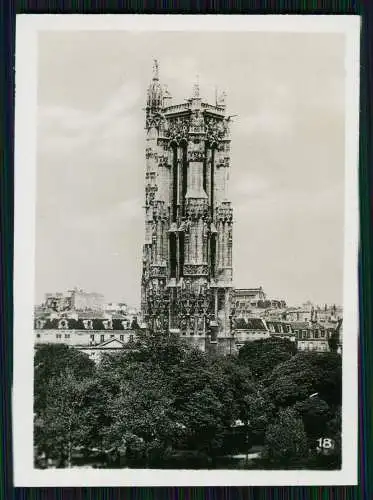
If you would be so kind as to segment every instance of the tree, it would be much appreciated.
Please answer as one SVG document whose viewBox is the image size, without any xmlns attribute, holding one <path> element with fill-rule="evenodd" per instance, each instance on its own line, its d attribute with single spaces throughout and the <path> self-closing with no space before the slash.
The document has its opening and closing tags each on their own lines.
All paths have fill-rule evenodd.
<svg viewBox="0 0 373 500">
<path fill-rule="evenodd" d="M 112 402 L 111 415 L 111 425 L 104 430 L 104 441 L 106 448 L 122 449 L 127 458 L 149 465 L 162 459 L 173 446 L 174 442 L 177 441 L 181 428 L 177 420 L 173 405 L 173 396 L 166 379 L 160 370 L 138 363 L 137 369 L 127 373 L 127 377 L 122 381 L 119 394 Z"/>
<path fill-rule="evenodd" d="M 182 415 L 183 423 L 185 427 L 187 447 L 198 451 L 205 454 L 213 459 L 217 455 L 223 444 L 224 437 L 227 431 L 227 425 L 224 421 L 222 413 L 223 404 L 209 386 L 205 388 L 192 394 L 189 400 L 185 402 L 179 414 Z"/>
<path fill-rule="evenodd" d="M 315 392 L 318 392 L 320 397 L 326 401 L 331 406 L 337 406 L 341 405 L 342 399 L 342 359 L 339 354 L 330 352 L 332 353 L 324 353 L 320 354 L 316 353 L 309 353 L 312 354 L 309 358 L 314 370 L 315 374 L 317 374 L 315 388 Z"/>
<path fill-rule="evenodd" d="M 323 400 L 317 396 L 316 397 L 308 398 L 303 401 L 299 402 L 294 405 L 294 409 L 302 419 L 306 433 L 313 446 L 316 446 L 316 440 L 325 435 L 328 423 L 331 417 L 331 412 L 328 404 Z"/>
<path fill-rule="evenodd" d="M 245 395 L 243 398 L 243 403 L 241 407 L 240 419 L 244 425 L 243 424 L 245 443 L 245 451 L 247 453 L 259 436 L 261 443 L 265 433 L 266 429 L 273 415 L 274 407 L 262 394 L 259 390 Z"/>
<path fill-rule="evenodd" d="M 287 339 L 275 339 L 263 339 L 247 343 L 239 350 L 238 357 L 239 362 L 247 366 L 251 369 L 253 375 L 258 379 L 268 376 L 277 365 L 289 359 L 296 353 L 295 344 Z"/>
<path fill-rule="evenodd" d="M 92 377 L 94 376 L 96 368 L 94 362 L 85 354 L 76 349 L 63 344 L 57 345 L 47 344 L 37 347 L 34 358 L 34 410 L 36 414 L 42 411 L 46 403 L 46 399 L 49 392 L 49 382 L 58 378 L 68 372 L 73 375 L 79 380 Z"/>
<path fill-rule="evenodd" d="M 79 446 L 85 446 L 87 443 L 87 438 L 90 429 L 86 419 L 82 418 L 86 408 L 83 403 L 84 399 L 83 395 L 88 391 L 91 383 L 88 379 L 79 380 L 71 370 L 67 369 L 66 373 L 62 375 L 56 376 L 49 380 L 48 391 L 45 398 L 43 410 L 35 419 L 35 431 L 34 435 L 35 443 L 39 454 L 45 454 L 46 457 L 57 460 L 59 467 L 71 467 L 72 463 L 72 455 L 73 449 Z"/>
<path fill-rule="evenodd" d="M 267 429 L 265 436 L 265 459 L 271 466 L 285 468 L 291 468 L 295 466 L 299 466 L 299 463 L 308 457 L 308 447 L 307 438 L 302 421 L 297 415 L 294 410 L 288 408 L 280 411 L 278 416 L 274 423 L 270 424 Z"/>
<path fill-rule="evenodd" d="M 336 470 L 341 468 L 341 460 L 342 456 L 341 445 L 341 407 L 338 407 L 335 412 L 333 418 L 326 424 L 321 435 L 316 439 L 317 447 L 313 451 L 308 462 L 309 468 L 316 469 Z M 322 445 L 327 442 L 328 446 Z"/>
<path fill-rule="evenodd" d="M 175 366 L 179 365 L 190 350 L 186 344 L 175 334 L 165 335 L 161 333 L 139 331 L 137 335 L 136 349 L 130 353 L 128 353 L 128 362 L 142 362 L 160 367 L 165 372 L 169 372 L 173 370 Z"/>
<path fill-rule="evenodd" d="M 318 392 L 321 399 L 325 400 L 330 405 L 336 405 L 340 404 L 341 398 L 341 357 L 333 353 L 319 353 L 311 352 L 309 353 L 299 353 L 283 363 L 278 365 L 264 382 L 267 387 L 269 397 L 273 397 L 275 402 L 279 406 L 287 406 L 303 400 L 313 393 Z"/>
<path fill-rule="evenodd" d="M 339 339 L 339 333 L 337 329 L 335 330 L 334 330 L 328 339 L 328 342 L 329 348 L 331 352 L 336 353 L 338 349 Z"/>
</svg>

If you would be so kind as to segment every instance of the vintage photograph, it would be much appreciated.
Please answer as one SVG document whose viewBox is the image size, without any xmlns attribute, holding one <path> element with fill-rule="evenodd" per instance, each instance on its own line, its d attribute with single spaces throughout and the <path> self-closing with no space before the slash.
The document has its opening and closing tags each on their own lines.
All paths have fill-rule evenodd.
<svg viewBox="0 0 373 500">
<path fill-rule="evenodd" d="M 346 178 L 356 177 L 357 165 L 347 162 L 347 35 L 342 31 L 262 31 L 134 30 L 128 29 L 45 29 L 37 31 L 34 230 L 35 235 L 32 331 L 26 334 L 32 337 L 33 468 L 44 473 L 57 469 L 143 470 L 246 471 L 251 477 L 257 471 L 343 471 L 344 461 L 345 417 L 346 335 L 354 346 L 358 334 L 351 311 L 358 301 L 351 281 L 352 299 L 344 295 L 354 261 L 347 262 L 346 241 L 358 242 L 346 224 L 346 212 L 352 213 Z M 357 366 L 356 353 L 351 348 L 349 368 Z"/>
</svg>

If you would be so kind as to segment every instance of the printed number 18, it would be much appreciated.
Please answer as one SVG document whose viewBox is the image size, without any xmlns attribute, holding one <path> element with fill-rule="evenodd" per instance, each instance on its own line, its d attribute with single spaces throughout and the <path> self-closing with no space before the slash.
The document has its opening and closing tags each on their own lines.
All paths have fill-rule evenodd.
<svg viewBox="0 0 373 500">
<path fill-rule="evenodd" d="M 333 448 L 333 444 L 334 444 L 332 439 L 328 438 L 320 438 L 317 440 L 320 448 L 327 449 Z"/>
</svg>

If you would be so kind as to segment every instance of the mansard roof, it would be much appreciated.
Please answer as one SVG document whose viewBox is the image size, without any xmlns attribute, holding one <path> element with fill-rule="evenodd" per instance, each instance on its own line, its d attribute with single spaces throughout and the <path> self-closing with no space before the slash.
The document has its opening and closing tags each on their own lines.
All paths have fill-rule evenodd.
<svg viewBox="0 0 373 500">
<path fill-rule="evenodd" d="M 262 287 L 257 287 L 259 288 L 249 288 L 235 289 L 234 292 L 235 295 L 253 295 L 253 296 L 261 292 L 263 293 L 263 291 Z"/>
<path fill-rule="evenodd" d="M 308 329 L 309 327 L 310 326 L 308 321 L 293 321 L 295 322 L 291 322 L 293 329 Z"/>
<path fill-rule="evenodd" d="M 272 325 L 274 329 L 275 333 L 289 333 L 287 332 L 283 332 L 280 327 L 281 325 L 289 327 L 293 330 L 293 323 L 290 323 L 285 321 L 267 320 L 266 319 L 267 326 L 270 325 Z"/>
<path fill-rule="evenodd" d="M 237 318 L 235 321 L 235 327 L 236 329 L 249 330 L 267 330 L 266 326 L 263 320 L 259 318 L 246 318 L 248 319 L 241 318 Z"/>
<path fill-rule="evenodd" d="M 46 319 L 36 318 L 34 322 L 34 328 L 42 330 L 85 330 L 111 331 L 114 330 L 129 330 L 128 325 L 131 321 L 128 319 L 119 319 L 97 318 L 89 318 L 85 319 L 79 318 L 78 319 L 72 318 L 44 318 Z"/>
</svg>

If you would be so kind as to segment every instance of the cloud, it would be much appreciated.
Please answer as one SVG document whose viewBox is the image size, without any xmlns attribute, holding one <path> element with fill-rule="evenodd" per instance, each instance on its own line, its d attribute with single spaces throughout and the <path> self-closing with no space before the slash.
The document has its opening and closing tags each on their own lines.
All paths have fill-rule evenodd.
<svg viewBox="0 0 373 500">
<path fill-rule="evenodd" d="M 237 119 L 239 133 L 247 135 L 262 133 L 279 136 L 288 136 L 292 134 L 295 122 L 291 111 L 284 111 L 267 108 L 262 108 L 258 113 Z"/>
<path fill-rule="evenodd" d="M 110 140 L 112 137 L 114 145 L 119 138 L 118 133 L 124 133 L 123 139 L 130 143 L 135 134 L 134 127 L 133 111 L 140 99 L 140 91 L 134 83 L 125 83 L 112 95 L 100 109 L 89 112 L 74 108 L 57 106 L 40 107 L 38 115 L 39 135 L 39 153 L 60 153 L 69 156 L 77 149 L 85 147 L 92 147 L 102 154 L 110 155 L 111 151 L 115 153 L 116 149 L 112 149 Z"/>
<path fill-rule="evenodd" d="M 271 189 L 271 184 L 269 180 L 262 176 L 257 175 L 254 170 L 245 174 L 235 175 L 234 172 L 230 180 L 231 182 L 229 189 L 229 194 L 238 200 L 242 198 L 245 204 L 248 198 L 253 199 L 263 196 L 268 193 Z"/>
</svg>

